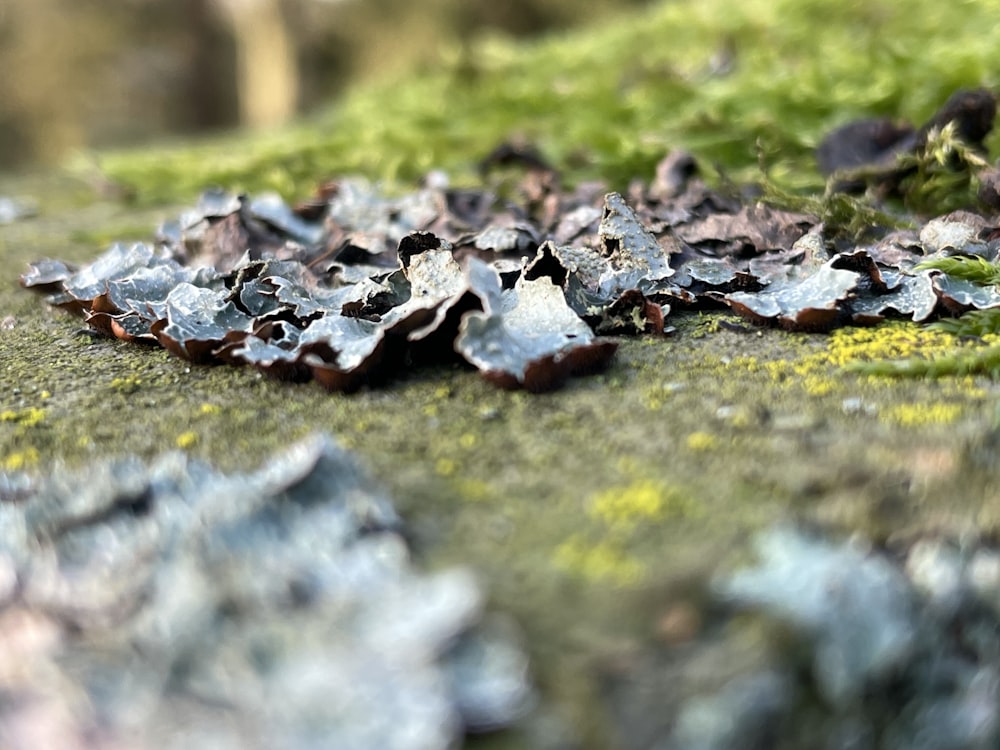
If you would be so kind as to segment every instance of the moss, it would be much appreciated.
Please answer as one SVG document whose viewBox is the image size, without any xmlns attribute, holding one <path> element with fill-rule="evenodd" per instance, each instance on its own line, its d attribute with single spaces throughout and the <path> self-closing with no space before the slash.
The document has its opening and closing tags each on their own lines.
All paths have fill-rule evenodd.
<svg viewBox="0 0 1000 750">
<path fill-rule="evenodd" d="M 994 285 L 1000 283 L 1000 264 L 988 261 L 984 258 L 977 256 L 949 256 L 925 261 L 918 265 L 918 270 L 931 269 L 940 270 L 953 277 L 970 281 L 984 285 Z"/>
<path fill-rule="evenodd" d="M 926 328 L 903 322 L 886 323 L 873 329 L 842 329 L 832 334 L 828 361 L 853 372 L 878 378 L 889 377 L 931 377 L 952 385 L 970 382 L 970 376 L 985 375 L 996 378 L 1000 371 L 1000 345 L 988 322 L 980 324 L 976 313 L 967 313 L 966 323 L 941 321 Z M 987 327 L 978 338 L 969 338 L 967 329 L 973 329 L 980 325 Z M 985 322 L 993 318 L 991 314 L 984 317 Z"/>
<path fill-rule="evenodd" d="M 253 139 L 230 135 L 194 148 L 103 155 L 97 160 L 113 178 L 137 187 L 141 201 L 185 200 L 208 183 L 249 190 L 276 189 L 287 195 L 302 195 L 324 176 L 355 171 L 392 180 L 411 180 L 439 166 L 469 177 L 474 160 L 514 133 L 534 139 L 555 162 L 570 168 L 572 180 L 602 175 L 622 187 L 636 174 L 650 174 L 654 162 L 670 147 L 685 146 L 735 179 L 758 176 L 758 159 L 765 160 L 773 184 L 822 189 L 810 152 L 824 131 L 853 117 L 882 114 L 923 122 L 957 87 L 997 84 L 993 54 L 1000 41 L 996 0 L 963 5 L 959 13 L 932 0 L 917 0 L 904 6 L 888 0 L 857 5 L 820 0 L 752 0 L 734 5 L 730 0 L 675 0 L 625 14 L 597 29 L 519 45 L 495 36 L 472 41 L 466 49 L 445 51 L 439 63 L 419 74 L 355 90 L 328 112 L 287 131 Z M 731 68 L 712 72 L 718 55 L 734 56 Z"/>
<path fill-rule="evenodd" d="M 952 334 L 904 321 L 890 321 L 871 328 L 841 328 L 813 342 L 818 345 L 801 344 L 799 355 L 789 358 L 763 359 L 755 355 L 736 357 L 727 362 L 727 368 L 766 375 L 772 386 L 799 391 L 811 397 L 843 396 L 862 387 L 872 391 L 884 391 L 887 383 L 876 376 L 859 380 L 854 376 L 845 375 L 845 371 L 878 375 L 887 360 L 916 360 L 931 363 L 942 357 L 953 356 L 956 351 L 976 352 L 976 342 L 962 341 Z M 957 376 L 963 373 L 954 373 L 955 377 L 941 377 L 941 387 L 952 393 L 963 393 L 966 397 L 978 398 L 985 394 L 969 379 Z"/>
<path fill-rule="evenodd" d="M 943 129 L 932 128 L 927 135 L 926 147 L 919 153 L 901 159 L 901 164 L 913 167 L 914 172 L 904 180 L 901 189 L 908 209 L 924 216 L 937 216 L 954 210 L 980 206 L 977 194 L 980 185 L 977 175 L 990 164 L 978 152 L 962 142 L 956 133 L 957 125 L 951 121 Z"/>
</svg>

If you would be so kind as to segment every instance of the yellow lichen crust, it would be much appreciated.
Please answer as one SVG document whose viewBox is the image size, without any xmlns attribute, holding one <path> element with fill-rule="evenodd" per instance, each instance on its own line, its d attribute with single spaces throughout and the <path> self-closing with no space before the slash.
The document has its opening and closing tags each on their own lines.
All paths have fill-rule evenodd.
<svg viewBox="0 0 1000 750">
<path fill-rule="evenodd" d="M 121 377 L 117 377 L 113 378 L 110 384 L 111 388 L 124 394 L 134 393 L 142 385 L 142 379 L 133 375 Z"/>
<path fill-rule="evenodd" d="M 553 559 L 556 567 L 590 581 L 606 581 L 624 587 L 636 585 L 642 581 L 646 571 L 641 557 L 632 551 L 638 537 L 645 531 L 665 522 L 697 517 L 702 514 L 702 506 L 685 492 L 659 481 L 647 479 L 637 479 L 627 484 L 610 487 L 595 494 L 587 504 L 586 513 L 593 523 L 588 529 L 573 534 L 556 548 Z"/>
<path fill-rule="evenodd" d="M 795 388 L 812 397 L 847 396 L 861 387 L 886 390 L 891 382 L 878 376 L 849 372 L 855 366 L 891 360 L 932 359 L 952 355 L 957 351 L 971 350 L 975 344 L 966 343 L 948 333 L 927 328 L 908 321 L 892 321 L 868 328 L 845 327 L 834 331 L 825 338 L 825 346 L 818 348 L 802 345 L 802 356 L 784 359 L 762 360 L 755 356 L 740 356 L 728 361 L 728 370 L 740 370 L 753 374 L 764 374 L 771 385 L 784 389 Z M 939 379 L 943 392 L 970 398 L 981 398 L 984 394 L 971 377 L 943 377 Z"/>
<path fill-rule="evenodd" d="M 668 517 L 689 516 L 698 512 L 698 505 L 677 490 L 656 481 L 641 479 L 624 486 L 610 488 L 595 495 L 588 510 L 588 515 L 600 521 L 610 529 L 631 530 L 640 522 L 649 521 L 661 521 Z"/>
<path fill-rule="evenodd" d="M 897 404 L 878 412 L 880 419 L 886 422 L 903 426 L 919 426 L 937 424 L 948 424 L 954 422 L 961 416 L 962 408 L 961 404 L 940 402 Z"/>
<path fill-rule="evenodd" d="M 34 448 L 30 447 L 23 450 L 13 452 L 0 459 L 0 469 L 7 471 L 17 471 L 25 469 L 37 464 L 39 457 L 39 452 Z"/>
<path fill-rule="evenodd" d="M 46 413 L 44 409 L 33 407 L 17 410 L 6 410 L 0 413 L 0 422 L 13 423 L 23 428 L 31 428 L 36 426 L 44 421 Z"/>
<path fill-rule="evenodd" d="M 434 466 L 436 474 L 443 477 L 448 477 L 454 475 L 457 469 L 457 465 L 455 461 L 451 459 L 442 457 L 442 458 L 437 459 Z"/>
<path fill-rule="evenodd" d="M 688 435 L 685 441 L 687 448 L 692 451 L 700 452 L 714 450 L 718 445 L 718 439 L 713 435 L 709 433 L 701 431 L 696 431 Z"/>
<path fill-rule="evenodd" d="M 622 545 L 612 540 L 602 540 L 595 544 L 591 543 L 580 533 L 572 536 L 556 548 L 554 559 L 556 566 L 564 570 L 570 571 L 589 581 L 600 582 L 610 582 L 623 587 L 635 586 L 641 582 L 645 572 L 642 562 L 627 552 Z"/>
<path fill-rule="evenodd" d="M 824 359 L 830 364 L 841 367 L 860 362 L 867 362 L 888 359 L 903 359 L 913 357 L 931 358 L 952 352 L 959 343 L 955 337 L 949 334 L 919 326 L 911 322 L 893 321 L 870 328 L 844 328 L 833 331 Z"/>
<path fill-rule="evenodd" d="M 177 436 L 174 444 L 179 448 L 185 450 L 189 449 L 197 445 L 199 438 L 198 434 L 193 431 L 186 431 Z"/>
</svg>

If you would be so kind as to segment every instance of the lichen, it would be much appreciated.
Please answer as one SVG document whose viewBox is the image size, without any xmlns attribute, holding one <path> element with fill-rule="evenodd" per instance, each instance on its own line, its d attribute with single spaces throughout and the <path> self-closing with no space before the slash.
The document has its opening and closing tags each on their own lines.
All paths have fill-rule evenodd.
<svg viewBox="0 0 1000 750">
<path fill-rule="evenodd" d="M 682 489 L 654 479 L 638 478 L 621 485 L 611 486 L 594 494 L 586 504 L 586 515 L 593 522 L 581 531 L 576 532 L 556 547 L 552 558 L 556 567 L 591 581 L 608 581 L 624 587 L 638 585 L 648 572 L 643 560 L 632 551 L 638 538 L 663 524 L 699 518 L 704 512 L 704 505 Z M 619 462 L 618 470 L 627 475 L 636 472 L 636 463 L 627 459 Z"/>
<path fill-rule="evenodd" d="M 677 490 L 655 481 L 641 479 L 624 486 L 611 487 L 598 493 L 591 499 L 587 514 L 600 521 L 612 531 L 632 531 L 640 522 L 657 522 L 673 516 L 689 516 L 697 513 L 697 505 Z"/>
<path fill-rule="evenodd" d="M 43 426 L 3 447 L 3 461 L 16 453 L 77 466 L 100 454 L 154 455 L 191 428 L 191 416 L 207 401 L 222 411 L 199 422 L 195 452 L 227 469 L 247 468 L 319 425 L 356 450 L 407 507 L 429 564 L 459 560 L 481 570 L 499 607 L 516 609 L 532 635 L 541 676 L 584 734 L 606 713 L 586 693 L 592 662 L 557 646 L 579 621 L 613 609 L 613 635 L 647 632 L 649 611 L 633 603 L 627 607 L 607 583 L 648 581 L 747 537 L 746 531 L 787 513 L 822 514 L 849 475 L 851 497 L 871 498 L 885 534 L 944 520 L 963 528 L 994 524 L 987 469 L 949 475 L 946 487 L 929 484 L 919 503 L 901 489 L 898 473 L 919 449 L 956 445 L 956 434 L 988 445 L 995 421 L 993 388 L 962 377 L 936 382 L 873 379 L 837 368 L 885 354 L 893 341 L 919 356 L 928 344 L 913 324 L 845 330 L 827 337 L 719 330 L 694 340 L 680 314 L 677 337 L 624 342 L 618 363 L 606 374 L 545 400 L 492 390 L 458 369 L 409 374 L 385 391 L 330 396 L 319 389 L 268 380 L 245 370 L 189 367 L 162 354 L 75 336 L 75 321 L 43 313 L 9 285 L 0 288 L 0 301 L 19 321 L 17 330 L 0 332 L 4 354 L 3 393 L 23 390 L 4 407 L 17 411 L 37 405 L 41 390 L 51 391 Z M 454 172 L 459 185 L 478 156 L 515 131 L 534 139 L 571 183 L 602 174 L 622 189 L 633 176 L 647 178 L 666 149 L 685 145 L 727 168 L 734 181 L 760 176 L 752 143 L 759 142 L 772 181 L 784 187 L 822 189 L 812 163 L 812 147 L 831 124 L 880 113 L 920 122 L 956 87 L 991 80 L 999 34 L 996 0 L 955 9 L 934 0 L 856 4 L 753 0 L 735 7 L 727 0 L 680 0 L 593 32 L 525 45 L 492 41 L 459 66 L 355 93 L 332 114 L 277 135 L 112 155 L 101 161 L 112 178 L 138 186 L 139 206 L 76 210 L 92 200 L 73 185 L 31 190 L 46 197 L 46 221 L 12 225 L 0 237 L 0 250 L 12 268 L 41 253 L 83 261 L 100 249 L 85 234 L 116 238 L 161 219 L 160 200 L 188 202 L 208 183 L 303 196 L 328 175 L 359 171 L 371 177 L 410 180 L 437 166 Z M 610 539 L 604 523 L 587 515 L 580 488 L 627 486 L 639 476 L 683 489 L 705 506 L 701 516 L 639 523 L 624 539 Z M 895 403 L 965 403 L 955 422 L 913 429 L 842 409 L 846 397 L 861 397 L 884 415 Z M 718 44 L 728 38 L 741 54 L 731 75 L 714 76 L 708 63 Z M 699 430 L 716 434 L 726 450 L 687 453 L 683 437 Z M 773 422 L 789 412 L 821 430 L 784 432 Z M 586 587 L 568 587 L 545 571 L 554 559 Z M 109 383 L 132 375 L 144 381 L 136 394 L 118 393 Z M 434 469 L 442 456 L 456 462 L 455 474 L 442 478 Z M 630 476 L 615 461 L 620 454 L 635 457 Z M 479 438 L 467 452 L 460 442 L 466 432 Z M 860 514 L 847 525 L 865 527 L 873 516 Z M 445 378 L 454 397 L 435 397 Z M 0 422 L 0 438 L 18 426 Z M 793 369 L 810 360 L 805 378 Z"/>
<path fill-rule="evenodd" d="M 825 355 L 819 359 L 836 367 L 843 367 L 854 363 L 915 356 L 930 357 L 953 350 L 957 343 L 955 337 L 905 321 L 891 321 L 872 328 L 845 328 L 836 330 L 831 334 Z"/>
<path fill-rule="evenodd" d="M 30 429 L 40 424 L 45 420 L 46 414 L 46 410 L 42 408 L 32 407 L 18 410 L 6 410 L 0 413 L 0 422 L 13 423 L 24 429 Z"/>
<path fill-rule="evenodd" d="M 790 358 L 762 359 L 755 355 L 744 355 L 731 359 L 727 368 L 754 373 L 763 373 L 773 386 L 800 389 L 807 395 L 817 397 L 845 394 L 860 387 L 878 388 L 880 383 L 877 377 L 859 379 L 850 372 L 873 376 L 883 374 L 885 363 L 896 360 L 932 363 L 961 351 L 972 354 L 978 350 L 975 343 L 962 341 L 950 333 L 925 327 L 906 321 L 890 321 L 871 328 L 848 327 L 835 330 L 822 340 L 822 346 L 804 350 L 800 356 Z M 944 377 L 941 385 L 950 392 L 960 392 L 975 398 L 984 395 L 967 377 Z M 941 375 L 966 375 L 959 372 L 947 373 Z"/>
<path fill-rule="evenodd" d="M 449 477 L 455 474 L 458 467 L 454 460 L 447 458 L 438 458 L 434 465 L 435 473 L 443 477 Z"/>
<path fill-rule="evenodd" d="M 688 435 L 685 441 L 687 448 L 692 451 L 698 452 L 711 451 L 718 447 L 719 443 L 718 438 L 713 434 L 702 431 L 696 431 Z"/>
<path fill-rule="evenodd" d="M 198 444 L 199 440 L 199 436 L 197 432 L 193 431 L 185 431 L 178 435 L 175 440 L 176 447 L 185 450 L 192 448 Z"/>
<path fill-rule="evenodd" d="M 634 556 L 629 554 L 626 548 L 619 542 L 605 539 L 593 544 L 580 535 L 574 535 L 557 547 L 554 554 L 554 563 L 560 569 L 571 572 L 590 582 L 603 583 L 610 583 L 623 587 L 630 587 L 641 583 L 646 572 L 646 566 Z"/>
<path fill-rule="evenodd" d="M 12 452 L 4 456 L 0 460 L 0 469 L 12 472 L 25 470 L 38 464 L 40 454 L 38 450 L 32 447 L 25 448 L 27 449 Z"/>
<path fill-rule="evenodd" d="M 949 424 L 954 422 L 960 417 L 963 408 L 961 404 L 942 402 L 931 402 L 929 403 L 904 403 L 891 405 L 879 412 L 879 417 L 884 421 L 907 427 L 921 426 L 937 424 Z"/>
<path fill-rule="evenodd" d="M 134 376 L 125 376 L 123 377 L 117 377 L 113 378 L 110 384 L 111 388 L 119 392 L 127 394 L 136 392 L 142 383 L 142 379 Z"/>
</svg>

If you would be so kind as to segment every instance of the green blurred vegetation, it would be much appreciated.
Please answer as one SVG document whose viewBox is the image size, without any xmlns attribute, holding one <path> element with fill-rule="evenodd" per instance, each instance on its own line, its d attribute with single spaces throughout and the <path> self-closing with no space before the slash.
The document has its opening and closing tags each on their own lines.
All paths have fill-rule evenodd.
<svg viewBox="0 0 1000 750">
<path fill-rule="evenodd" d="M 515 135 L 533 140 L 574 179 L 605 177 L 622 187 L 633 175 L 648 176 L 656 160 L 668 149 L 683 145 L 737 179 L 758 175 L 762 163 L 773 181 L 787 188 L 820 187 L 811 151 L 827 129 L 857 116 L 887 114 L 918 122 L 928 117 L 957 87 L 995 86 L 1000 72 L 994 51 L 1000 46 L 999 0 L 945 4 L 935 0 L 852 2 L 827 0 L 672 0 L 644 10 L 623 12 L 595 27 L 529 42 L 481 36 L 447 50 L 439 63 L 418 73 L 353 88 L 327 112 L 302 125 L 265 138 L 228 137 L 194 147 L 158 151 L 105 154 L 100 164 L 109 176 L 135 187 L 142 202 L 188 198 L 209 182 L 247 190 L 277 189 L 287 196 L 307 194 L 317 180 L 333 174 L 357 172 L 392 180 L 411 180 L 438 166 L 470 177 L 473 162 L 500 141 Z"/>
<path fill-rule="evenodd" d="M 438 63 L 443 49 L 467 43 L 485 29 L 523 37 L 604 18 L 621 8 L 645 4 L 648 0 L 592 0 L 586 4 L 567 0 L 422 0 L 416 3 L 403 0 L 112 0 L 0 0 L 0 170 L 38 162 L 57 163 L 70 149 L 146 143 L 170 134 L 189 134 L 253 124 L 245 104 L 249 97 L 266 110 L 271 103 L 278 121 L 297 111 L 310 112 L 327 103 L 348 85 Z M 257 81 L 246 80 L 248 58 L 256 67 Z"/>
</svg>

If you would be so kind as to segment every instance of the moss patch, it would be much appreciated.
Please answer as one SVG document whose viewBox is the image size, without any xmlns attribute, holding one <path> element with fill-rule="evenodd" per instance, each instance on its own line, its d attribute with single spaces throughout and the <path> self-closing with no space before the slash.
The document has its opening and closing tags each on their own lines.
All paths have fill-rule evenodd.
<svg viewBox="0 0 1000 750">
<path fill-rule="evenodd" d="M 958 87 L 997 84 L 994 58 L 1000 35 L 994 20 L 1000 7 L 995 0 L 963 5 L 960 12 L 931 0 L 901 4 L 886 0 L 857 5 L 818 0 L 750 0 L 736 5 L 728 0 L 670 0 L 646 11 L 626 13 L 597 29 L 522 45 L 492 36 L 444 52 L 438 65 L 420 74 L 353 91 L 330 112 L 290 131 L 253 139 L 232 137 L 163 152 L 129 152 L 101 156 L 100 164 L 113 178 L 135 186 L 142 201 L 184 200 L 211 182 L 248 190 L 276 189 L 288 196 L 305 194 L 324 176 L 349 172 L 409 181 L 438 166 L 469 175 L 474 160 L 514 133 L 531 138 L 558 164 L 569 167 L 573 180 L 602 175 L 622 187 L 635 174 L 646 174 L 669 147 L 684 146 L 736 176 L 755 176 L 759 157 L 769 165 L 770 178 L 789 186 L 820 186 L 810 151 L 829 127 L 859 116 L 883 114 L 921 122 Z"/>
</svg>

